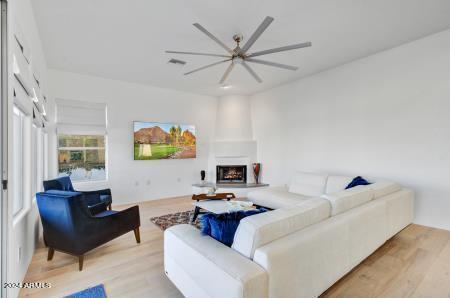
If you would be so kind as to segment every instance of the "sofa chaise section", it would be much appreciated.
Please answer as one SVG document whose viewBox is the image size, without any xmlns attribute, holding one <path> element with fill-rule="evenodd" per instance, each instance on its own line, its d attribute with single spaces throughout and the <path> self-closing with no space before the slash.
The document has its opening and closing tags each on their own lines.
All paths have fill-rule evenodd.
<svg viewBox="0 0 450 298">
<path fill-rule="evenodd" d="M 208 236 L 202 235 L 199 230 L 189 225 L 177 225 L 166 230 L 164 234 L 164 263 L 166 275 L 174 282 L 185 297 L 199 298 L 204 297 L 228 297 L 251 298 L 263 298 L 268 297 L 268 276 L 266 271 L 257 264 L 230 248 Z"/>
</svg>

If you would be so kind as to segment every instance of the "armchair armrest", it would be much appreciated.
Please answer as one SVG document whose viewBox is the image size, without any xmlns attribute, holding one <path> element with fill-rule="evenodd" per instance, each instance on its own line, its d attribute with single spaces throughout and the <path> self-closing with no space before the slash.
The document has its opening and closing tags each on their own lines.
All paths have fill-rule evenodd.
<svg viewBox="0 0 450 298">
<path fill-rule="evenodd" d="M 129 225 L 133 229 L 139 227 L 140 225 L 139 206 L 134 206 L 121 211 L 110 211 L 110 213 L 106 214 L 91 215 L 89 219 L 98 224 L 105 225 L 119 223 L 123 227 Z"/>
<path fill-rule="evenodd" d="M 111 195 L 111 190 L 109 189 L 104 189 L 100 190 L 86 191 L 77 191 L 82 193 L 85 194 L 90 194 L 107 195 Z"/>
<path fill-rule="evenodd" d="M 268 297 L 268 276 L 266 271 L 257 264 L 230 248 L 210 237 L 202 235 L 199 230 L 189 225 L 177 225 L 166 230 L 164 234 L 164 264 L 166 274 L 171 280 L 186 297 L 221 297 L 227 292 L 226 296 L 247 298 Z"/>
<path fill-rule="evenodd" d="M 110 211 L 108 210 L 94 215 L 86 208 L 84 208 L 84 217 L 80 219 L 81 223 L 76 225 L 77 227 L 77 237 L 81 237 L 83 241 L 79 243 L 80 247 L 78 247 L 79 254 L 82 254 L 96 247 L 122 235 L 140 227 L 139 206 L 134 206 L 121 211 Z"/>
<path fill-rule="evenodd" d="M 111 191 L 110 189 L 101 189 L 103 190 L 86 191 L 82 191 L 80 192 L 86 196 L 98 196 L 98 197 L 95 202 L 89 201 L 91 203 L 88 205 L 92 205 L 97 203 L 104 202 L 106 206 L 110 206 L 109 208 L 111 209 L 112 200 Z"/>
<path fill-rule="evenodd" d="M 95 193 L 91 192 L 87 193 L 82 192 L 82 198 L 85 203 L 88 207 L 91 207 L 96 205 L 102 202 L 100 198 L 100 194 Z"/>
<path fill-rule="evenodd" d="M 101 202 L 94 205 L 88 206 L 89 212 L 90 210 L 91 215 L 95 215 L 99 213 L 107 210 L 107 207 L 105 203 L 103 202 Z"/>
</svg>

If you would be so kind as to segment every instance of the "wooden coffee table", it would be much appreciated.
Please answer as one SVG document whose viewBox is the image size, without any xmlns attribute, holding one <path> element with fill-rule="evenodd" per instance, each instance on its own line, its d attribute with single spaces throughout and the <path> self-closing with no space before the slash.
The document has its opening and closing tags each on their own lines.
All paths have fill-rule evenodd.
<svg viewBox="0 0 450 298">
<path fill-rule="evenodd" d="M 195 222 L 196 219 L 201 212 L 202 209 L 218 214 L 219 213 L 227 212 L 226 206 L 229 205 L 225 202 L 236 198 L 233 193 L 217 193 L 212 195 L 204 194 L 195 194 L 192 196 L 192 200 L 197 201 L 192 204 L 195 206 L 194 214 L 191 222 Z"/>
</svg>

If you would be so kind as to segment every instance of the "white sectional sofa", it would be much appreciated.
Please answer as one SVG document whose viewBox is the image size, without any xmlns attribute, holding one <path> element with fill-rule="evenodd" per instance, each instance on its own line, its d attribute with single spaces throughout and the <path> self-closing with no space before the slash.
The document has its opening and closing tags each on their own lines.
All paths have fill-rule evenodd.
<svg viewBox="0 0 450 298">
<path fill-rule="evenodd" d="M 412 222 L 414 201 L 413 192 L 395 183 L 384 181 L 344 190 L 353 177 L 336 176 L 304 173 L 296 173 L 288 187 L 274 187 L 249 193 L 248 198 L 257 205 L 269 207 L 272 211 L 244 218 L 238 226 L 232 247 L 228 247 L 208 236 L 202 236 L 199 230 L 189 225 L 177 225 L 166 230 L 164 240 L 164 263 L 166 275 L 186 297 L 317 297 L 394 235 Z"/>
</svg>

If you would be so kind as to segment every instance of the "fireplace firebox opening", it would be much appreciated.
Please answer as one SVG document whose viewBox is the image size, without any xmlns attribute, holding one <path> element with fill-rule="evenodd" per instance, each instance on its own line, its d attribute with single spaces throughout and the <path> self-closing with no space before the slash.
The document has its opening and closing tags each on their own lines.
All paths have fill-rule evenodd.
<svg viewBox="0 0 450 298">
<path fill-rule="evenodd" d="M 220 184 L 221 183 L 227 183 L 246 184 L 247 182 L 247 166 L 245 165 L 218 165 L 216 168 L 216 183 Z"/>
</svg>

